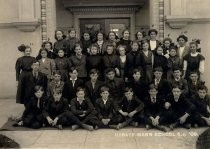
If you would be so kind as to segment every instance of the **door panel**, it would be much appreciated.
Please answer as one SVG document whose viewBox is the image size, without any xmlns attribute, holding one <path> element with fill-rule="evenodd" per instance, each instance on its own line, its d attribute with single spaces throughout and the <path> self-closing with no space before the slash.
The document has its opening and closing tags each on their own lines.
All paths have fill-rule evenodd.
<svg viewBox="0 0 210 149">
<path fill-rule="evenodd" d="M 124 29 L 130 29 L 130 19 L 124 19 L 126 18 L 120 19 L 122 18 L 110 19 L 94 19 L 90 18 L 92 19 L 80 19 L 80 31 L 81 35 L 85 30 L 90 32 L 93 36 L 94 40 L 96 37 L 96 33 L 99 31 L 101 31 L 105 33 L 106 34 L 108 34 L 109 31 L 115 31 L 119 38 L 120 36 L 121 38 L 121 34 Z"/>
</svg>

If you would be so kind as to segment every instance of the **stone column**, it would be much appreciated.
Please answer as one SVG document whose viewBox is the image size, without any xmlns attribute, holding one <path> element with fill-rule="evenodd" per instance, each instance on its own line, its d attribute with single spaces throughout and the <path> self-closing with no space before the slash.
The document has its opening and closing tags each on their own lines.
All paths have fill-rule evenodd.
<svg viewBox="0 0 210 149">
<path fill-rule="evenodd" d="M 150 7 L 150 29 L 153 28 L 157 29 L 159 32 L 159 0 L 151 0 L 149 1 Z"/>
<path fill-rule="evenodd" d="M 48 41 L 48 37 L 50 41 L 54 43 L 55 42 L 54 35 L 56 28 L 56 0 L 45 0 L 46 2 L 46 18 L 47 26 L 46 31 L 47 35 L 47 39 Z"/>
<path fill-rule="evenodd" d="M 159 0 L 159 40 L 162 41 L 163 41 L 164 37 L 164 23 L 165 25 L 164 20 L 164 0 Z"/>
</svg>

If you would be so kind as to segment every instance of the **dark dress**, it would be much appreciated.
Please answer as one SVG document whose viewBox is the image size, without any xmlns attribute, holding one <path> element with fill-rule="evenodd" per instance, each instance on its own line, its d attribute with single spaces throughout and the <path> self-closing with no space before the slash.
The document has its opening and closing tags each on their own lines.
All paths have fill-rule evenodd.
<svg viewBox="0 0 210 149">
<path fill-rule="evenodd" d="M 67 53 L 69 50 L 69 45 L 66 39 L 61 39 L 63 40 L 57 40 L 54 44 L 53 48 L 53 52 L 57 55 L 58 54 L 58 50 L 61 49 L 63 49 L 66 56 L 67 54 Z"/>
<path fill-rule="evenodd" d="M 120 63 L 120 59 L 117 55 L 111 54 L 113 55 L 109 55 L 107 54 L 103 56 L 103 61 L 104 71 L 108 68 L 115 68 L 113 69 L 118 68 L 119 70 L 120 65 L 119 67 Z"/>
<path fill-rule="evenodd" d="M 88 75 L 89 73 L 89 71 L 94 68 L 98 70 L 99 72 L 99 78 L 101 78 L 101 76 L 103 72 L 102 73 L 103 69 L 103 60 L 102 56 L 96 55 L 91 55 L 87 56 L 87 61 L 86 62 Z"/>
<path fill-rule="evenodd" d="M 136 64 L 137 58 L 140 58 L 138 55 L 139 52 L 137 50 L 136 52 L 132 51 L 130 52 L 127 54 L 126 55 L 125 73 L 125 76 L 130 79 L 131 79 L 131 74 L 134 68 L 135 69 L 137 66 L 136 67 L 137 63 Z M 139 60 L 137 61 L 141 62 L 141 60 Z M 141 64 L 138 65 L 141 66 Z"/>
<path fill-rule="evenodd" d="M 119 42 L 117 42 L 117 46 L 122 45 L 126 46 L 126 53 L 129 53 L 130 52 L 132 48 L 131 47 L 131 40 L 125 40 L 122 38 L 121 37 Z"/>
<path fill-rule="evenodd" d="M 191 56 L 191 54 L 189 54 L 183 57 L 184 62 L 185 61 L 187 61 L 187 68 L 186 72 L 185 79 L 189 80 L 190 72 L 195 71 L 193 72 L 198 72 L 198 74 L 200 74 L 199 71 L 200 62 L 204 60 L 205 60 L 204 56 L 203 56 L 200 54 L 199 54 L 196 56 Z"/>
<path fill-rule="evenodd" d="M 87 40 L 81 40 L 81 41 L 83 48 L 83 52 L 82 50 L 83 54 L 88 55 L 89 55 L 88 51 L 88 47 L 89 49 L 92 43 L 92 41 L 90 40 L 85 41 Z"/>
<path fill-rule="evenodd" d="M 57 57 L 55 60 L 56 70 L 59 70 L 61 72 L 61 76 L 62 80 L 66 81 L 69 77 L 69 70 L 71 66 L 71 64 L 69 60 L 67 59 L 69 58 L 64 57 L 60 58 L 62 57 Z"/>
<path fill-rule="evenodd" d="M 140 53 L 137 59 L 136 63 L 138 63 L 135 65 L 140 66 L 142 66 L 143 71 L 142 76 L 143 74 L 142 78 L 146 81 L 144 82 L 148 83 L 152 81 L 153 74 L 153 71 L 154 57 L 152 52 L 150 51 L 148 51 L 148 55 L 146 56 L 143 51 L 140 51 Z"/>
<path fill-rule="evenodd" d="M 180 58 L 177 56 L 173 56 L 175 57 L 170 56 L 167 61 L 167 65 L 168 69 L 167 74 L 167 80 L 171 80 L 173 77 L 173 69 L 176 68 L 181 68 L 182 66 L 181 65 Z"/>
<path fill-rule="evenodd" d="M 74 37 L 75 38 L 69 38 L 67 41 L 69 47 L 67 53 L 67 57 L 69 57 L 73 55 L 74 53 L 75 44 L 78 43 L 80 43 L 80 40 Z"/>
</svg>

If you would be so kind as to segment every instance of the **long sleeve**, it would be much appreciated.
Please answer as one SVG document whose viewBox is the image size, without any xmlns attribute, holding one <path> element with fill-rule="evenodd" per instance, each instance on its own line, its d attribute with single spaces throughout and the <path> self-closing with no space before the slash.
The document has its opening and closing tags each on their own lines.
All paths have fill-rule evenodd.
<svg viewBox="0 0 210 149">
<path fill-rule="evenodd" d="M 19 77 L 21 69 L 21 59 L 19 57 L 16 62 L 15 68 L 16 70 L 16 81 L 19 81 Z"/>
<path fill-rule="evenodd" d="M 135 99 L 138 104 L 138 107 L 134 110 L 138 111 L 138 112 L 143 110 L 144 108 L 144 103 L 138 99 Z"/>
<path fill-rule="evenodd" d="M 202 75 L 203 74 L 205 69 L 204 70 L 205 66 L 205 60 L 201 60 L 199 66 L 199 71 Z"/>
<path fill-rule="evenodd" d="M 76 99 L 75 98 L 71 100 L 71 112 L 72 110 L 73 114 L 78 115 L 82 115 L 83 113 L 83 111 L 77 109 L 76 103 Z"/>
<path fill-rule="evenodd" d="M 183 70 L 186 71 L 187 70 L 187 66 L 188 62 L 185 60 L 184 59 L 183 66 Z"/>
</svg>

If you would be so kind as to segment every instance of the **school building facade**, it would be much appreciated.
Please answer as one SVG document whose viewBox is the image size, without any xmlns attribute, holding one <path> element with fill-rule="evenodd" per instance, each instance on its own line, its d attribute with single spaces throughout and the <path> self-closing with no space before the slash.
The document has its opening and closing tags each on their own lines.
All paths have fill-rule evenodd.
<svg viewBox="0 0 210 149">
<path fill-rule="evenodd" d="M 170 34 L 170 38 L 176 43 L 176 37 L 182 33 L 180 32 L 185 32 L 190 41 L 195 38 L 199 38 L 201 41 L 202 54 L 206 57 L 206 61 L 204 78 L 208 87 L 210 87 L 210 79 L 208 76 L 210 72 L 210 10 L 209 8 L 210 0 L 0 0 L 0 62 L 0 98 L 14 98 L 16 93 L 15 66 L 16 59 L 22 55 L 16 48 L 22 43 L 30 45 L 32 48 L 32 56 L 36 56 L 40 48 L 41 43 L 49 39 L 54 43 L 54 31 L 57 29 L 61 29 L 67 32 L 70 28 L 75 28 L 77 32 L 77 37 L 79 37 L 84 30 L 88 30 L 92 31 L 100 29 L 107 33 L 111 30 L 115 31 L 120 37 L 122 29 L 129 29 L 131 34 L 131 39 L 134 39 L 134 34 L 138 31 L 146 31 L 152 27 L 157 29 L 159 32 L 159 40 L 162 40 Z"/>
</svg>

